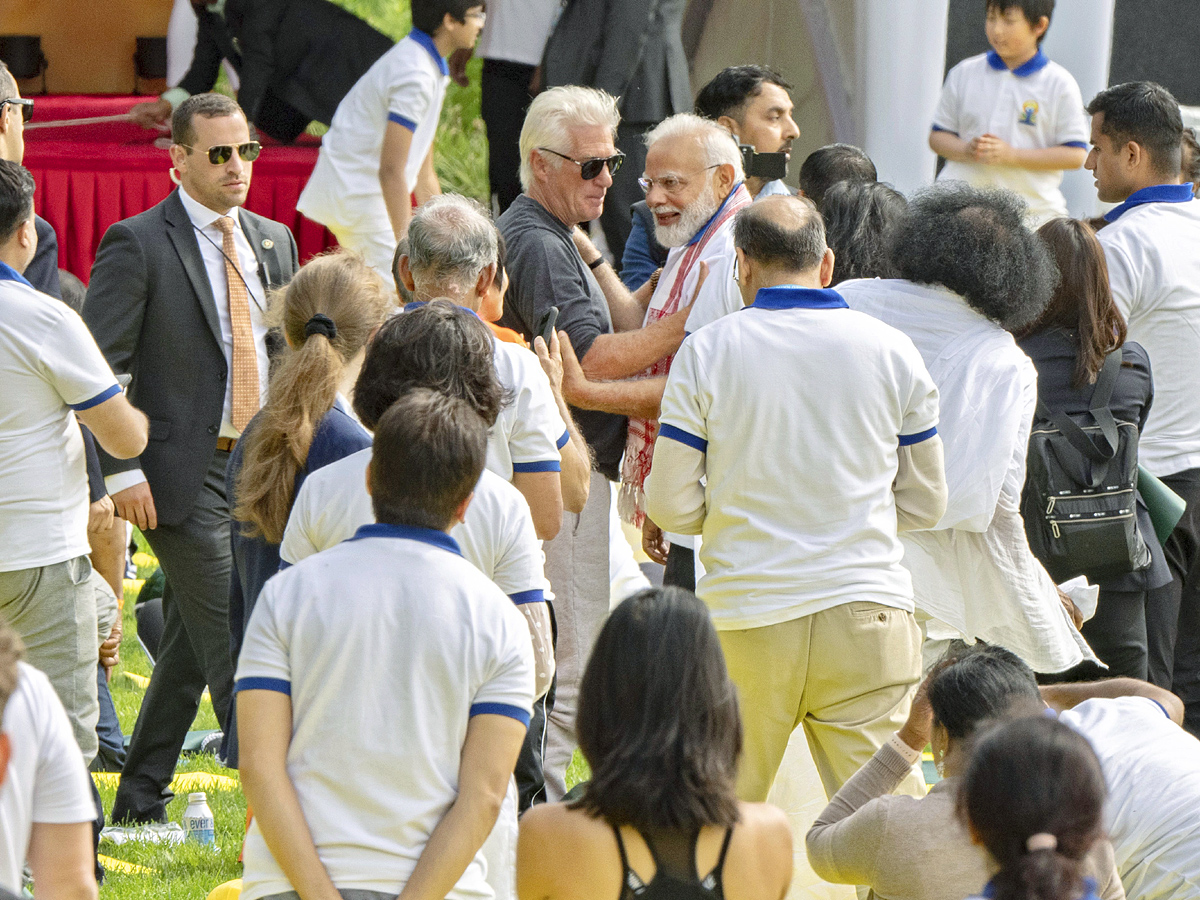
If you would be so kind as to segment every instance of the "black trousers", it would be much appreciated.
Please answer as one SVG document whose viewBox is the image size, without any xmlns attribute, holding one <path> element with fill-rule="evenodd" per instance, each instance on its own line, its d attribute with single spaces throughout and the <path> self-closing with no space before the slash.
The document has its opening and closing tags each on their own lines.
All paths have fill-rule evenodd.
<svg viewBox="0 0 1200 900">
<path fill-rule="evenodd" d="M 664 586 L 676 586 L 694 592 L 696 588 L 695 565 L 695 549 L 670 543 L 668 547 L 667 562 L 664 568 L 662 582 Z"/>
<path fill-rule="evenodd" d="M 519 177 L 520 156 L 519 137 L 526 113 L 532 100 L 529 88 L 535 66 L 505 60 L 483 59 L 481 79 L 481 113 L 487 129 L 489 153 L 488 164 L 490 187 L 497 216 L 503 213 L 521 192 Z"/>
<path fill-rule="evenodd" d="M 1164 477 L 1162 481 L 1185 500 L 1187 505 L 1182 518 L 1166 541 L 1163 548 L 1173 576 L 1172 593 L 1162 612 L 1169 625 L 1171 614 L 1176 609 L 1172 674 L 1172 689 L 1185 703 L 1184 727 L 1194 735 L 1200 736 L 1200 469 L 1191 469 Z M 1160 623 L 1158 627 L 1165 629 L 1166 625 Z"/>
<path fill-rule="evenodd" d="M 166 804 L 173 796 L 168 787 L 187 733 L 196 716 L 203 691 L 207 683 L 219 724 L 226 727 L 233 677 L 228 616 L 231 557 L 229 514 L 225 493 L 225 470 L 230 454 L 216 450 L 194 509 L 183 523 L 151 529 L 144 533 L 167 578 L 163 598 L 164 630 L 150 682 L 133 733 L 111 817 L 112 822 L 166 822 Z"/>
</svg>

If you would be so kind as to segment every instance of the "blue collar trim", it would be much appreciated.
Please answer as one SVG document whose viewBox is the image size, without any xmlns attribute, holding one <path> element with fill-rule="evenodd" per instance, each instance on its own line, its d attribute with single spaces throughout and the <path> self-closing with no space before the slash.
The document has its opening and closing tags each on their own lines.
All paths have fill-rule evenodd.
<svg viewBox="0 0 1200 900">
<path fill-rule="evenodd" d="M 426 50 L 434 60 L 443 76 L 447 76 L 449 72 L 447 61 L 441 56 L 432 37 L 424 31 L 414 27 L 410 31 L 408 36 Z"/>
<path fill-rule="evenodd" d="M 461 550 L 455 539 L 445 532 L 423 527 L 398 525 L 382 523 L 371 523 L 360 527 L 348 541 L 370 538 L 387 538 L 412 540 L 422 542 L 454 553 L 461 556 Z"/>
<path fill-rule="evenodd" d="M 1146 187 L 1134 192 L 1122 203 L 1105 214 L 1103 218 L 1110 223 L 1114 222 L 1130 209 L 1137 206 L 1154 202 L 1163 202 L 1178 203 L 1193 200 L 1193 186 L 1189 184 L 1161 184 Z"/>
<path fill-rule="evenodd" d="M 33 285 L 19 273 L 7 264 L 0 262 L 0 281 L 11 280 L 33 288 Z"/>
<path fill-rule="evenodd" d="M 759 289 L 751 308 L 777 310 L 801 308 L 814 309 L 829 309 L 848 308 L 848 303 L 833 289 L 815 289 L 786 285 Z"/>
<path fill-rule="evenodd" d="M 1030 59 L 1016 68 L 1010 70 L 1000 56 L 993 50 L 989 50 L 987 54 L 987 61 L 991 68 L 1000 71 L 1009 71 L 1017 77 L 1025 77 L 1033 74 L 1044 68 L 1050 61 L 1043 51 L 1039 48 L 1036 54 Z"/>
<path fill-rule="evenodd" d="M 686 246 L 692 246 L 701 240 L 703 236 L 711 225 L 720 215 L 724 207 L 735 194 L 744 182 L 738 182 L 733 187 L 714 213 L 687 243 Z"/>
<path fill-rule="evenodd" d="M 402 312 L 410 312 L 426 305 L 429 301 L 410 301 L 403 307 Z M 478 319 L 482 320 L 477 311 L 473 310 L 468 307 L 456 304 L 457 308 L 461 311 L 473 315 Z"/>
</svg>

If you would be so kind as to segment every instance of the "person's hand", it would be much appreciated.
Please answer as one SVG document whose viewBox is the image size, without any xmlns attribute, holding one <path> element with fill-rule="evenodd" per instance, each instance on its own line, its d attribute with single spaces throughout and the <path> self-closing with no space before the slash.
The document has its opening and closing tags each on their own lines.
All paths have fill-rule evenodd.
<svg viewBox="0 0 1200 900">
<path fill-rule="evenodd" d="M 157 528 L 157 515 L 152 495 L 148 483 L 142 482 L 111 495 L 116 508 L 116 514 L 131 522 L 143 531 Z"/>
<path fill-rule="evenodd" d="M 1082 613 L 1067 594 L 1060 589 L 1057 589 L 1060 601 L 1067 612 L 1077 630 L 1082 627 L 1083 621 L 1083 617 Z"/>
<path fill-rule="evenodd" d="M 583 406 L 588 394 L 589 382 L 579 362 L 567 333 L 559 330 L 556 335 L 560 349 L 562 373 L 561 386 L 562 396 L 567 403 L 574 406 Z"/>
<path fill-rule="evenodd" d="M 87 530 L 88 534 L 94 534 L 107 531 L 113 525 L 115 506 L 110 496 L 106 495 L 99 500 L 89 505 L 89 510 Z"/>
<path fill-rule="evenodd" d="M 550 382 L 552 389 L 557 397 L 561 397 L 564 372 L 563 360 L 560 342 L 557 331 L 552 331 L 549 348 L 541 335 L 535 336 L 533 344 L 533 348 Z"/>
<path fill-rule="evenodd" d="M 665 566 L 667 562 L 667 555 L 669 545 L 664 533 L 648 516 L 644 521 L 642 529 L 642 548 L 651 560 Z"/>
<path fill-rule="evenodd" d="M 122 637 L 122 629 L 121 620 L 119 616 L 114 624 L 107 640 L 102 643 L 99 650 L 100 663 L 105 669 L 106 679 L 111 679 L 112 671 L 120 663 L 119 650 Z"/>
<path fill-rule="evenodd" d="M 985 134 L 973 140 L 970 145 L 974 161 L 981 163 L 993 165 L 1009 165 L 1012 161 L 1012 147 L 1002 139 L 992 134 Z"/>
<path fill-rule="evenodd" d="M 130 109 L 129 114 L 134 122 L 144 128 L 157 128 L 166 124 L 167 119 L 171 116 L 172 110 L 170 103 L 160 98 L 155 100 L 138 103 Z"/>
<path fill-rule="evenodd" d="M 934 667 L 921 683 L 913 699 L 908 719 L 898 733 L 901 739 L 912 749 L 922 751 L 931 742 L 933 721 L 933 711 L 928 698 L 928 687 L 931 682 L 951 661 L 946 661 Z"/>
<path fill-rule="evenodd" d="M 470 84 L 466 71 L 467 64 L 473 54 L 473 48 L 457 49 L 451 54 L 447 61 L 450 78 L 460 87 L 466 87 Z"/>
</svg>

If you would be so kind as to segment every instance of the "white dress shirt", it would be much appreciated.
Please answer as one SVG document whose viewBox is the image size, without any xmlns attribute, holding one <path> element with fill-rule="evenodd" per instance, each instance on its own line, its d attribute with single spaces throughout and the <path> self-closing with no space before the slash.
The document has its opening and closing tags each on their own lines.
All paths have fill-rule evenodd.
<svg viewBox="0 0 1200 900">
<path fill-rule="evenodd" d="M 228 368 L 232 371 L 233 334 L 228 302 L 228 281 L 224 254 L 222 249 L 223 235 L 215 222 L 224 215 L 231 215 L 235 223 L 233 234 L 238 260 L 249 297 L 249 306 L 259 373 L 260 403 L 265 402 L 268 383 L 269 361 L 265 342 L 270 328 L 266 322 L 267 290 L 271 285 L 264 286 L 257 257 L 243 229 L 236 208 L 220 213 L 210 209 L 193 198 L 181 187 L 178 193 L 185 210 L 194 227 L 196 240 L 212 290 L 221 334 L 222 349 Z M 147 480 L 140 468 L 106 476 L 105 485 L 110 495 Z M 232 379 L 228 378 L 219 436 L 237 439 L 241 433 L 231 424 Z"/>
</svg>

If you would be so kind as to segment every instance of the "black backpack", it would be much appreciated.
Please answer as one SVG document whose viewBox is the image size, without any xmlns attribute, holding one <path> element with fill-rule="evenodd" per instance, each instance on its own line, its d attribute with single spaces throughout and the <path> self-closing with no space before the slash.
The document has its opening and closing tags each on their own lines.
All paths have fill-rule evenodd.
<svg viewBox="0 0 1200 900">
<path fill-rule="evenodd" d="M 1152 556 L 1138 529 L 1136 516 L 1138 460 L 1137 456 L 1138 428 L 1135 423 L 1117 422 L 1108 407 L 1122 359 L 1120 348 L 1107 356 L 1095 385 L 1088 413 L 1073 417 L 1050 409 L 1039 399 L 1027 455 L 1027 474 L 1021 509 L 1031 550 L 1057 583 L 1083 574 L 1092 582 L 1148 568 Z"/>
</svg>

